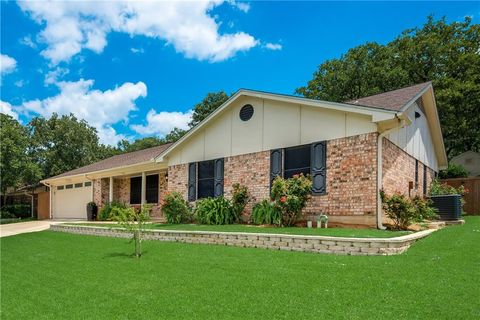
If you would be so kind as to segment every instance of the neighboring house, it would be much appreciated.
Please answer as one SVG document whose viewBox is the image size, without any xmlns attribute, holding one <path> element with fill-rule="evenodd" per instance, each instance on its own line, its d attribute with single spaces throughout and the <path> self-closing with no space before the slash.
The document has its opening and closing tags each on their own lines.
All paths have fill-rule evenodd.
<svg viewBox="0 0 480 320">
<path fill-rule="evenodd" d="M 44 180 L 52 187 L 52 218 L 85 218 L 85 204 L 93 199 L 100 207 L 108 201 L 116 200 L 135 205 L 142 203 L 153 203 L 152 216 L 161 218 L 160 199 L 168 192 L 176 191 L 192 202 L 200 198 L 220 195 L 231 196 L 233 184 L 239 183 L 247 186 L 254 199 L 247 207 L 247 212 L 254 203 L 268 198 L 272 179 L 279 175 L 286 177 L 299 173 L 311 174 L 313 182 L 312 197 L 305 211 L 306 214 L 327 214 L 334 224 L 381 227 L 383 219 L 378 190 L 383 189 L 388 193 L 425 194 L 436 172 L 448 166 L 431 82 L 405 88 L 344 103 L 329 102 L 249 90 L 240 90 L 208 117 L 175 143 L 117 156 Z"/>
<path fill-rule="evenodd" d="M 452 158 L 451 163 L 463 166 L 467 171 L 469 175 L 469 176 L 474 177 L 480 176 L 480 154 L 476 152 L 472 151 L 468 151 L 463 153 Z"/>
<path fill-rule="evenodd" d="M 42 184 L 37 184 L 33 185 L 26 185 L 21 187 L 17 189 L 12 188 L 8 188 L 6 194 L 6 198 L 4 202 L 4 196 L 2 193 L 0 200 L 0 206 L 4 206 L 3 205 L 5 201 L 5 205 L 11 205 L 22 204 L 30 206 L 30 212 L 32 216 L 36 216 L 40 219 L 48 218 L 49 214 L 49 204 L 48 187 Z"/>
</svg>

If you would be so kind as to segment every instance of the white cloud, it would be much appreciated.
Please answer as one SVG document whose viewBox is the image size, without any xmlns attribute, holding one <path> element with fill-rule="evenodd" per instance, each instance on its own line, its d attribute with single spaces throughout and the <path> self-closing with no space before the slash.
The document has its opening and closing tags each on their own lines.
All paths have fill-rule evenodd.
<svg viewBox="0 0 480 320">
<path fill-rule="evenodd" d="M 173 46 L 175 50 L 189 58 L 214 62 L 225 60 L 233 56 L 238 52 L 245 51 L 257 45 L 258 41 L 252 36 L 243 32 L 220 34 L 218 29 L 221 22 L 209 14 L 211 10 L 225 2 L 224 0 L 199 1 L 190 2 L 186 1 L 167 2 L 163 1 L 74 1 L 70 2 L 49 0 L 46 4 L 44 1 L 23 1 L 19 2 L 21 9 L 29 14 L 37 23 L 45 26 L 39 36 L 39 40 L 47 44 L 47 48 L 41 53 L 54 64 L 69 60 L 84 49 L 88 49 L 98 53 L 102 52 L 107 43 L 107 35 L 111 32 L 122 32 L 133 36 L 140 35 L 160 39 Z M 246 13 L 249 7 L 248 3 L 226 1 Z"/>
<path fill-rule="evenodd" d="M 30 35 L 28 35 L 19 40 L 20 44 L 21 44 L 35 49 L 37 46 L 32 39 Z"/>
<path fill-rule="evenodd" d="M 3 101 L 0 100 L 0 113 L 6 114 L 11 116 L 15 119 L 18 120 L 18 114 L 14 111 L 12 106 L 10 103 Z"/>
<path fill-rule="evenodd" d="M 150 135 L 157 134 L 163 136 L 167 134 L 176 127 L 183 129 L 187 129 L 192 117 L 192 110 L 185 112 L 187 113 L 177 112 L 168 112 L 162 111 L 158 113 L 152 109 L 147 113 L 146 121 L 147 121 L 146 125 L 130 125 L 131 129 L 142 135 Z"/>
<path fill-rule="evenodd" d="M 233 6 L 242 11 L 246 13 L 250 10 L 250 4 L 246 2 L 243 2 L 232 0 L 227 1 Z"/>
<path fill-rule="evenodd" d="M 266 49 L 277 51 L 275 50 L 282 50 L 282 48 L 283 48 L 281 44 L 270 43 L 266 43 L 265 46 Z"/>
<path fill-rule="evenodd" d="M 111 125 L 121 122 L 127 122 L 129 113 L 137 109 L 135 102 L 138 98 L 147 96 L 147 87 L 143 82 L 133 83 L 127 82 L 116 88 L 104 91 L 96 90 L 92 89 L 94 82 L 93 80 L 81 80 L 74 82 L 60 82 L 56 83 L 60 91 L 56 96 L 50 97 L 43 100 L 32 100 L 23 103 L 21 107 L 25 111 L 41 115 L 47 118 L 54 112 L 60 115 L 73 113 L 77 118 L 86 120 L 91 125 L 95 127 L 98 131 L 101 143 L 115 144 L 126 136 L 117 133 Z"/>
<path fill-rule="evenodd" d="M 24 86 L 24 85 L 29 82 L 24 81 L 26 80 L 21 79 L 14 82 L 14 84 L 15 86 L 20 88 Z"/>
<path fill-rule="evenodd" d="M 138 54 L 144 53 L 144 49 L 142 48 L 136 48 L 132 47 L 131 49 L 130 47 L 131 52 L 135 54 L 140 53 Z"/>
<path fill-rule="evenodd" d="M 58 67 L 53 70 L 49 71 L 46 75 L 44 81 L 44 85 L 47 86 L 53 84 L 55 84 L 59 82 L 60 78 L 68 74 L 69 72 L 69 70 L 65 68 Z"/>
<path fill-rule="evenodd" d="M 15 59 L 11 57 L 7 56 L 9 55 L 0 54 L 0 74 L 5 74 L 13 72 L 16 68 L 17 63 Z"/>
</svg>

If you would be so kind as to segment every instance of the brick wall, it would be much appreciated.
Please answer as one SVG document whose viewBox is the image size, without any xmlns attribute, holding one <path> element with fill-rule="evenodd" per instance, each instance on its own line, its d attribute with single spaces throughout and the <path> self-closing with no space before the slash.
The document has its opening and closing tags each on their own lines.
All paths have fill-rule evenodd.
<svg viewBox="0 0 480 320">
<path fill-rule="evenodd" d="M 186 200 L 188 197 L 188 164 L 179 164 L 181 165 L 168 166 L 168 179 L 167 188 L 168 192 L 180 192 Z"/>
<path fill-rule="evenodd" d="M 376 190 L 377 148 L 377 133 L 369 133 L 340 139 L 336 139 L 327 141 L 327 195 L 313 196 L 309 202 L 305 211 L 308 214 L 315 214 L 324 213 L 331 217 L 336 224 L 350 224 L 371 226 L 375 224 L 376 204 L 377 194 Z"/>
<path fill-rule="evenodd" d="M 416 159 L 414 158 L 385 137 L 383 140 L 382 167 L 383 190 L 389 195 L 395 193 L 399 193 L 413 197 L 416 195 L 422 196 L 424 192 L 423 188 L 424 166 L 422 162 L 418 161 L 418 184 L 415 184 L 415 167 Z M 433 181 L 435 173 L 433 169 L 426 167 L 427 183 L 427 193 L 431 183 Z M 409 191 L 409 182 L 413 183 L 413 189 Z"/>
</svg>

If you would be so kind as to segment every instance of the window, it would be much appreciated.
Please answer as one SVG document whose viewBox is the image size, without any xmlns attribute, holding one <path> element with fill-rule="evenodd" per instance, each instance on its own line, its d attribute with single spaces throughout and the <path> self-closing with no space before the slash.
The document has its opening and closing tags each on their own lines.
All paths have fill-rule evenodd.
<svg viewBox="0 0 480 320">
<path fill-rule="evenodd" d="M 73 188 L 73 184 L 69 184 L 64 187 L 67 189 L 72 189 Z"/>
<path fill-rule="evenodd" d="M 418 176 L 419 174 L 419 164 L 418 160 L 415 160 L 415 188 L 418 188 L 419 180 L 418 182 L 419 178 Z"/>
<path fill-rule="evenodd" d="M 158 203 L 159 179 L 159 175 L 150 175 L 146 177 L 146 203 Z M 131 177 L 130 180 L 130 204 L 141 204 L 142 177 Z"/>
<path fill-rule="evenodd" d="M 146 202 L 149 203 L 158 203 L 159 180 L 159 175 L 151 175 L 146 177 Z"/>
<path fill-rule="evenodd" d="M 198 191 L 197 198 L 199 199 L 209 197 L 214 197 L 214 160 L 209 160 L 211 161 L 206 161 L 198 162 Z"/>
<path fill-rule="evenodd" d="M 88 187 L 92 185 L 92 183 L 90 180 L 89 182 L 85 182 L 84 185 L 86 187 Z"/>
<path fill-rule="evenodd" d="M 83 183 L 77 183 L 73 186 L 76 188 L 80 188 L 83 187 Z"/>
<path fill-rule="evenodd" d="M 59 186 L 58 185 L 57 190 L 64 190 L 64 186 Z"/>
<path fill-rule="evenodd" d="M 305 145 L 303 146 L 286 148 L 284 152 L 284 178 L 290 178 L 294 175 L 302 173 L 306 175 L 311 173 L 311 145 Z"/>
<path fill-rule="evenodd" d="M 140 204 L 141 202 L 141 186 L 142 178 L 140 177 L 132 177 L 130 180 L 130 204 Z"/>
</svg>

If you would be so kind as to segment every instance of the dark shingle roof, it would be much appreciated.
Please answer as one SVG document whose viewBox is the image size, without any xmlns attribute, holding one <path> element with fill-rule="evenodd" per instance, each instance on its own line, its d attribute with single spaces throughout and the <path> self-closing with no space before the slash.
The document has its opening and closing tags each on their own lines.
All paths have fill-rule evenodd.
<svg viewBox="0 0 480 320">
<path fill-rule="evenodd" d="M 50 178 L 48 179 L 52 179 L 75 175 L 88 173 L 98 171 L 136 164 L 152 160 L 157 156 L 164 152 L 171 144 L 170 143 L 150 148 L 132 152 L 118 155 L 93 163 L 89 165 L 72 170 Z"/>
<path fill-rule="evenodd" d="M 423 83 L 387 92 L 365 97 L 345 102 L 345 103 L 350 104 L 378 108 L 391 110 L 395 111 L 399 111 L 409 102 L 423 90 L 432 83 L 431 82 Z"/>
</svg>

